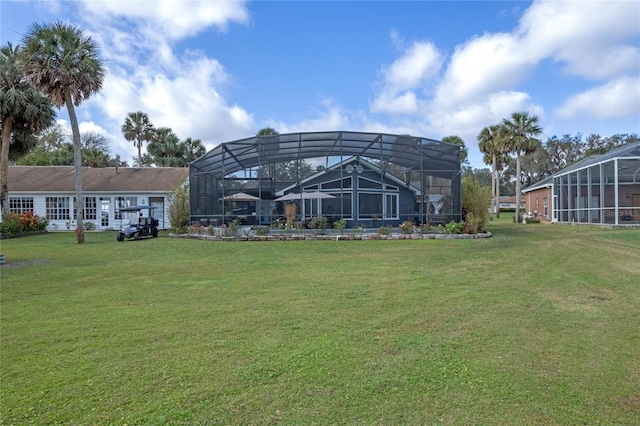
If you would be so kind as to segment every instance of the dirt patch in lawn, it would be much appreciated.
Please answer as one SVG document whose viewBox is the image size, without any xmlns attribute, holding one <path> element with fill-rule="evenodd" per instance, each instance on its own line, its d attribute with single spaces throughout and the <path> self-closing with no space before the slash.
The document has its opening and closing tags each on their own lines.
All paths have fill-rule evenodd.
<svg viewBox="0 0 640 426">
<path fill-rule="evenodd" d="M 50 260 L 38 258 L 24 261 L 13 261 L 5 259 L 5 263 L 0 265 L 1 268 L 13 268 L 33 266 L 50 262 Z"/>
</svg>

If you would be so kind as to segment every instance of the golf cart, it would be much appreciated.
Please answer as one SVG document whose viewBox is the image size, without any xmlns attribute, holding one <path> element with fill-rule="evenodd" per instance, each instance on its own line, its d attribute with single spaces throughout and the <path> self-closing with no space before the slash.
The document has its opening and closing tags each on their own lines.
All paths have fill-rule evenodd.
<svg viewBox="0 0 640 426">
<path fill-rule="evenodd" d="M 126 238 L 138 240 L 143 237 L 158 237 L 158 220 L 154 218 L 152 214 L 154 207 L 148 206 L 135 206 L 119 209 L 122 214 L 121 226 L 117 236 L 117 241 L 122 241 Z M 142 211 L 144 210 L 148 210 L 148 215 L 144 218 Z M 124 218 L 126 214 L 127 219 Z"/>
</svg>

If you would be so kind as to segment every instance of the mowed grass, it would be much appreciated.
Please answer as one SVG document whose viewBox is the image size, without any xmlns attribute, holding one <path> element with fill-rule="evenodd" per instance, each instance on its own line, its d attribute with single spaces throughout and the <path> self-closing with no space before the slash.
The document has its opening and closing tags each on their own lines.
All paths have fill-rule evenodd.
<svg viewBox="0 0 640 426">
<path fill-rule="evenodd" d="M 0 424 L 352 424 L 356 425 L 425 424 L 640 424 L 640 229 L 618 230 L 556 225 L 515 225 L 507 218 L 490 222 L 493 238 L 482 240 L 216 242 L 163 238 L 117 243 L 114 232 L 88 233 L 86 243 L 78 246 L 72 233 L 58 233 L 0 242 L 8 264 L 1 269 L 1 345 Z"/>
</svg>

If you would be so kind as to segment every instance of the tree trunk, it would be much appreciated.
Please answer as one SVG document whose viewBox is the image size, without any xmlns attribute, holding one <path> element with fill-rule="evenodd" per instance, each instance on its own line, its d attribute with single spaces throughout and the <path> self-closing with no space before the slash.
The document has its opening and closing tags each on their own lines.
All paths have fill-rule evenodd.
<svg viewBox="0 0 640 426">
<path fill-rule="evenodd" d="M 137 166 L 140 167 L 142 166 L 141 151 L 142 140 L 137 142 L 138 153 L 138 157 Z"/>
<path fill-rule="evenodd" d="M 521 218 L 520 217 L 520 199 L 521 177 L 521 166 L 520 151 L 519 148 L 516 152 L 516 196 L 515 194 L 516 200 L 516 223 L 520 223 Z"/>
<path fill-rule="evenodd" d="M 496 170 L 496 196 L 497 210 L 497 214 L 496 216 L 498 220 L 500 217 L 500 207 L 499 203 L 500 193 L 500 177 L 499 172 L 500 171 Z"/>
<path fill-rule="evenodd" d="M 77 118 L 68 88 L 65 91 L 65 100 L 71 124 L 74 149 L 74 161 L 76 184 L 76 197 L 74 205 L 76 212 L 76 231 L 77 241 L 80 245 L 85 242 L 83 219 L 83 209 L 84 201 L 82 193 L 82 151 L 79 128 Z"/>
<path fill-rule="evenodd" d="M 2 143 L 0 153 L 0 217 L 5 212 L 7 191 L 8 167 L 11 136 L 13 122 L 11 118 L 5 117 L 2 124 Z"/>
<path fill-rule="evenodd" d="M 491 185 L 492 203 L 493 213 L 499 216 L 498 213 L 496 192 L 497 174 L 496 157 L 495 152 L 492 156 L 492 174 Z"/>
</svg>

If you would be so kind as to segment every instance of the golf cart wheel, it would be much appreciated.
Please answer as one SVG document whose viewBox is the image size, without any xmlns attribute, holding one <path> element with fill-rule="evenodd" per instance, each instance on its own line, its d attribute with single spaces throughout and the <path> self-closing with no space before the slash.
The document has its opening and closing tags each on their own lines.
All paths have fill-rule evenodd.
<svg viewBox="0 0 640 426">
<path fill-rule="evenodd" d="M 117 241 L 121 242 L 124 241 L 124 234 L 120 233 L 118 233 L 117 237 Z"/>
<path fill-rule="evenodd" d="M 136 240 L 140 240 L 140 233 L 138 232 L 137 231 L 134 235 L 134 239 Z"/>
<path fill-rule="evenodd" d="M 154 233 L 153 231 L 152 237 L 154 238 L 158 237 L 158 233 L 156 230 Z"/>
</svg>

